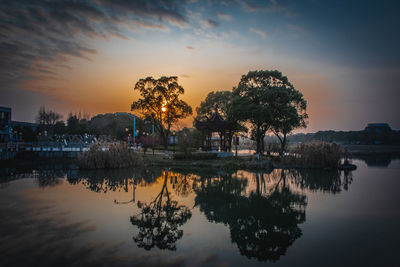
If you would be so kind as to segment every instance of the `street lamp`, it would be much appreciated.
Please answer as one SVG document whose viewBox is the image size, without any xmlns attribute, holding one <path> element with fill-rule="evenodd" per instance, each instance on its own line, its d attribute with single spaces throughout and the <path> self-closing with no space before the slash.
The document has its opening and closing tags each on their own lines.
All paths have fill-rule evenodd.
<svg viewBox="0 0 400 267">
<path fill-rule="evenodd" d="M 125 129 L 127 136 L 127 141 L 129 147 L 129 131 L 128 133 L 129 129 L 127 128 L 125 128 Z"/>
<path fill-rule="evenodd" d="M 175 154 L 175 138 L 176 134 L 175 129 L 172 134 L 173 140 L 173 154 Z"/>
<path fill-rule="evenodd" d="M 238 132 L 236 132 L 234 133 L 235 139 L 235 151 L 236 149 L 235 154 L 236 158 L 238 155 L 238 153 L 237 148 L 239 139 L 238 134 Z"/>
<path fill-rule="evenodd" d="M 167 147 L 166 145 L 165 156 L 163 156 L 167 159 L 169 158 L 168 151 L 168 139 L 167 141 L 167 145 L 166 143 Z M 167 110 L 166 106 L 163 104 L 161 108 L 162 113 L 165 113 Z M 161 123 L 161 128 L 163 128 L 162 122 L 162 118 L 161 116 L 160 125 Z M 168 138 L 168 134 L 167 132 L 167 136 Z"/>
</svg>

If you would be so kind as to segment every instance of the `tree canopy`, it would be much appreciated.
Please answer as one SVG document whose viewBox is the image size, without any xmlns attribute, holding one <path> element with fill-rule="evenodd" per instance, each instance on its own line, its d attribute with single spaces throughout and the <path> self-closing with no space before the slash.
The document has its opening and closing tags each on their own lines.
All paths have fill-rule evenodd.
<svg viewBox="0 0 400 267">
<path fill-rule="evenodd" d="M 211 91 L 207 96 L 205 100 L 201 102 L 199 106 L 196 109 L 197 116 L 195 117 L 199 120 L 200 120 L 205 116 L 209 118 L 213 115 L 212 114 L 215 110 L 216 107 L 217 109 L 219 114 L 225 119 L 227 119 L 229 114 L 229 103 L 232 97 L 232 92 L 230 91 L 215 91 L 217 92 Z"/>
<path fill-rule="evenodd" d="M 167 77 L 163 76 L 162 78 L 156 79 L 149 77 L 139 80 L 135 85 L 134 89 L 140 92 L 140 98 L 132 103 L 131 108 L 133 110 L 137 110 L 146 116 L 150 117 L 154 120 L 156 129 L 159 133 L 163 141 L 166 151 L 168 146 L 168 138 L 170 134 L 172 125 L 178 121 L 192 114 L 192 108 L 184 101 L 180 98 L 184 93 L 184 88 L 178 84 L 178 78 L 175 76 Z"/>
<path fill-rule="evenodd" d="M 283 76 L 282 73 L 276 70 L 271 71 L 263 70 L 261 71 L 250 71 L 247 75 L 243 75 L 237 87 L 233 88 L 233 101 L 234 113 L 237 118 L 243 121 L 249 122 L 252 126 L 252 131 L 257 143 L 257 153 L 263 152 L 263 140 L 267 131 L 270 130 L 280 139 L 282 152 L 285 146 L 287 134 L 297 128 L 306 126 L 306 120 L 308 117 L 306 110 L 307 102 L 303 97 L 302 93 L 295 89 L 286 76 Z"/>
<path fill-rule="evenodd" d="M 45 106 L 41 106 L 36 117 L 36 122 L 40 124 L 41 125 L 45 125 L 49 126 L 50 125 L 52 126 L 56 124 L 56 122 L 62 119 L 62 115 L 50 109 L 46 109 L 46 107 Z"/>
<path fill-rule="evenodd" d="M 201 102 L 199 106 L 196 109 L 197 114 L 196 119 L 199 121 L 203 121 L 211 118 L 216 110 L 220 116 L 227 122 L 227 126 L 224 133 L 220 133 L 220 137 L 224 136 L 228 142 L 228 147 L 227 145 L 228 152 L 231 148 L 230 144 L 231 144 L 234 133 L 240 131 L 245 131 L 247 128 L 243 126 L 238 119 L 238 115 L 235 111 L 235 107 L 233 102 L 234 96 L 232 91 L 211 91 L 207 96 L 205 100 Z"/>
</svg>

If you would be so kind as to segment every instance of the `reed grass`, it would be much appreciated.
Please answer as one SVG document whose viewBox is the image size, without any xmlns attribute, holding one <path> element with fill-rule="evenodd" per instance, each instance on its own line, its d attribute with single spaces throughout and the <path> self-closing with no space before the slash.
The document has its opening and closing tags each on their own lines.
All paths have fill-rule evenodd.
<svg viewBox="0 0 400 267">
<path fill-rule="evenodd" d="M 342 147 L 339 144 L 320 141 L 314 141 L 300 144 L 291 149 L 290 154 L 291 154 L 288 158 L 288 160 L 294 161 L 297 166 L 305 168 L 337 168 L 343 155 L 344 151 Z"/>
<path fill-rule="evenodd" d="M 78 164 L 80 168 L 85 169 L 113 169 L 130 167 L 135 166 L 143 166 L 143 161 L 141 157 L 137 154 L 132 151 L 125 143 L 96 143 L 90 146 L 89 150 L 82 153 L 78 156 Z"/>
</svg>

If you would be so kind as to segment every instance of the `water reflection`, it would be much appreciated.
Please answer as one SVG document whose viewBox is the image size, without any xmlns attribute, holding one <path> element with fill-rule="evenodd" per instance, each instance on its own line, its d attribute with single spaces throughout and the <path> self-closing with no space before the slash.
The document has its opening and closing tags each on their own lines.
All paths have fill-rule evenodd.
<svg viewBox="0 0 400 267">
<path fill-rule="evenodd" d="M 141 210 L 139 214 L 131 216 L 130 219 L 131 223 L 139 228 L 139 233 L 133 237 L 138 246 L 148 250 L 157 247 L 160 249 L 176 250 L 176 243 L 183 235 L 183 230 L 177 229 L 191 218 L 192 214 L 188 207 L 179 204 L 178 201 L 172 199 L 167 185 L 168 175 L 172 181 L 178 177 L 170 174 L 167 169 L 164 172 L 164 181 L 160 193 L 149 203 L 138 201 L 137 207 Z"/>
<path fill-rule="evenodd" d="M 201 177 L 195 185 L 196 198 L 195 203 L 210 221 L 223 223 L 229 227 L 232 242 L 236 244 L 241 254 L 249 258 L 253 258 L 263 261 L 276 261 L 283 255 L 285 255 L 287 249 L 302 233 L 298 225 L 305 221 L 305 216 L 306 196 L 299 193 L 294 193 L 288 186 L 286 182 L 286 170 L 279 170 L 267 175 L 260 173 L 255 173 L 256 188 L 248 194 L 245 193 L 248 181 L 228 174 L 213 179 Z M 266 178 L 279 178 L 275 184 L 270 188 L 266 187 L 267 182 Z"/>
<path fill-rule="evenodd" d="M 128 187 L 133 184 L 140 184 L 144 185 L 153 183 L 161 174 L 161 169 L 154 169 L 150 170 L 140 169 L 120 169 L 116 170 L 101 170 L 81 171 L 74 173 L 67 173 L 67 181 L 71 184 L 76 184 L 81 183 L 88 189 L 95 192 L 102 193 L 106 193 L 109 191 L 123 191 L 128 192 Z"/>
<path fill-rule="evenodd" d="M 357 156 L 358 159 L 362 160 L 370 167 L 374 167 L 387 168 L 393 160 L 398 159 L 400 159 L 400 155 L 395 155 L 397 154 L 392 155 L 388 154 L 380 154 L 376 155 L 372 154 L 371 155 Z"/>
<path fill-rule="evenodd" d="M 239 171 L 232 173 L 210 171 L 206 172 L 175 172 L 168 169 L 155 169 L 150 170 L 138 169 L 79 171 L 75 169 L 53 170 L 36 170 L 27 175 L 19 174 L 18 178 L 32 177 L 36 180 L 39 187 L 55 187 L 65 178 L 69 184 L 82 186 L 90 191 L 98 193 L 125 192 L 131 195 L 116 194 L 115 204 L 131 204 L 133 209 L 126 217 L 134 227 L 133 240 L 139 248 L 146 250 L 157 248 L 163 250 L 176 250 L 178 241 L 183 238 L 184 226 L 192 217 L 192 211 L 188 206 L 196 208 L 212 223 L 221 223 L 229 228 L 230 240 L 237 247 L 240 254 L 250 259 L 256 259 L 260 261 L 278 261 L 302 234 L 301 225 L 306 221 L 307 190 L 327 192 L 334 194 L 347 190 L 353 179 L 350 172 L 307 170 L 286 170 L 278 169 L 268 172 L 255 172 Z M 158 190 L 150 200 L 137 199 L 135 193 L 139 188 L 149 196 L 154 193 L 154 189 Z M 194 198 L 193 205 L 184 204 L 186 198 Z"/>
<path fill-rule="evenodd" d="M 289 173 L 291 180 L 295 182 L 296 186 L 302 189 L 307 189 L 313 191 L 317 191 L 328 192 L 334 194 L 340 193 L 343 190 L 347 191 L 349 186 L 353 180 L 352 172 L 350 171 L 328 170 L 293 170 Z"/>
</svg>

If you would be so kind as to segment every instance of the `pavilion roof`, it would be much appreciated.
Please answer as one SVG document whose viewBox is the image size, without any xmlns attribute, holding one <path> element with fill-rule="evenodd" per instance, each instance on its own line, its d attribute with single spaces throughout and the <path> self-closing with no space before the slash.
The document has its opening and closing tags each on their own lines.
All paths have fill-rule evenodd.
<svg viewBox="0 0 400 267">
<path fill-rule="evenodd" d="M 216 106 L 216 108 L 214 112 L 211 116 L 210 118 L 209 118 L 205 116 L 203 118 L 205 119 L 201 120 L 195 119 L 195 127 L 199 130 L 205 130 L 214 132 L 218 132 L 226 130 L 229 124 L 227 120 L 224 120 L 219 113 Z"/>
</svg>

